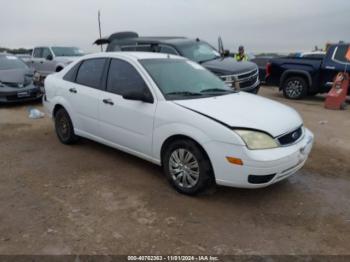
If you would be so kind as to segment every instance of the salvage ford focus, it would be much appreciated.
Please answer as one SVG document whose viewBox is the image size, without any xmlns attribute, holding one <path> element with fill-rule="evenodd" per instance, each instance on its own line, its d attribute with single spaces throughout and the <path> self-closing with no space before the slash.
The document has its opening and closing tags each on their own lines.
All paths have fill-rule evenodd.
<svg viewBox="0 0 350 262">
<path fill-rule="evenodd" d="M 311 150 L 313 142 L 313 134 L 305 127 L 299 114 L 289 107 L 255 95 L 234 91 L 216 76 L 198 64 L 181 57 L 170 55 L 137 52 L 133 53 L 121 52 L 88 55 L 73 63 L 57 74 L 51 75 L 45 81 L 46 94 L 43 99 L 47 110 L 53 117 L 58 138 L 63 144 L 70 144 L 76 141 L 78 137 L 84 137 L 121 150 L 162 166 L 165 174 L 170 182 L 180 193 L 195 194 L 215 184 L 235 187 L 252 188 L 264 187 L 273 184 L 294 174 L 303 166 Z"/>
</svg>

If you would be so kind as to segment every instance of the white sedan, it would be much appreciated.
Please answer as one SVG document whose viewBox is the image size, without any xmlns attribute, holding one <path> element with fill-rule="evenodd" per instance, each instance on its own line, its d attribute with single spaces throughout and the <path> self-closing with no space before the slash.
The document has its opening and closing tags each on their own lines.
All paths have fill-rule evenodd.
<svg viewBox="0 0 350 262">
<path fill-rule="evenodd" d="M 70 144 L 76 141 L 78 137 L 84 137 L 121 150 L 162 166 L 165 174 L 170 182 L 180 193 L 195 194 L 215 184 L 235 187 L 252 188 L 264 187 L 273 184 L 294 174 L 305 164 L 313 144 L 313 134 L 305 127 L 299 114 L 291 108 L 276 102 L 254 95 L 242 92 L 237 92 L 226 86 L 224 82 L 201 66 L 184 58 L 171 55 L 135 52 L 121 52 L 88 55 L 71 64 L 62 71 L 47 78 L 45 82 L 46 93 L 44 103 L 47 110 L 53 117 L 58 138 L 63 144 Z"/>
</svg>

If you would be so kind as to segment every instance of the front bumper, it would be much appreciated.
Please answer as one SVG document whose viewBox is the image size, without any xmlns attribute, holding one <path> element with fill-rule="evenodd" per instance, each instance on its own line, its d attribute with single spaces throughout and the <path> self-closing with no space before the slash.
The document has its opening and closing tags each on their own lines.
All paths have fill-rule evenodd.
<svg viewBox="0 0 350 262">
<path fill-rule="evenodd" d="M 0 89 L 0 103 L 6 104 L 22 102 L 40 100 L 42 97 L 42 91 L 37 87 L 33 85 L 24 88 L 13 91 L 4 91 L 2 93 Z"/>
<path fill-rule="evenodd" d="M 294 174 L 303 167 L 312 148 L 314 137 L 310 130 L 305 128 L 303 136 L 298 142 L 292 145 L 273 149 L 261 150 L 250 150 L 243 146 L 232 145 L 213 141 L 205 144 L 205 149 L 209 156 L 213 167 L 217 184 L 220 185 L 244 188 L 258 188 L 265 187 L 285 179 Z M 241 159 L 244 165 L 235 165 L 228 162 L 226 157 L 233 157 Z"/>
</svg>

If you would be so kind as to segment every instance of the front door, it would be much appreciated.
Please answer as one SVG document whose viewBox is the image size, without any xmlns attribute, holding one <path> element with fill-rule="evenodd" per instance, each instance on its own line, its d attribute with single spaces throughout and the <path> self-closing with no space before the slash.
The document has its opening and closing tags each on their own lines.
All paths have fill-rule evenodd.
<svg viewBox="0 0 350 262">
<path fill-rule="evenodd" d="M 113 143 L 132 151 L 146 155 L 150 155 L 152 151 L 152 140 L 154 117 L 156 106 L 156 100 L 152 103 L 124 99 L 123 96 L 126 92 L 134 91 L 135 92 L 150 92 L 144 80 L 136 68 L 128 62 L 120 59 L 113 59 L 111 60 L 107 79 L 107 85 L 106 90 L 101 93 L 99 105 L 100 113 L 100 125 L 103 138 Z"/>
</svg>

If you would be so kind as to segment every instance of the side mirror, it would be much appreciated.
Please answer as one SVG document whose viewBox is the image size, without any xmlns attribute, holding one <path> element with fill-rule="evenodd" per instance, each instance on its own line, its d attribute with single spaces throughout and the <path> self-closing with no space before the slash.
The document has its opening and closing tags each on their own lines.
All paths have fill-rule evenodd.
<svg viewBox="0 0 350 262">
<path fill-rule="evenodd" d="M 134 91 L 126 92 L 122 97 L 127 100 L 141 101 L 147 103 L 151 103 L 151 105 L 154 101 L 153 97 L 150 92 L 146 89 L 145 88 L 143 92 Z"/>
<path fill-rule="evenodd" d="M 230 51 L 228 50 L 224 50 L 222 55 L 225 57 L 231 56 L 230 55 Z"/>
<path fill-rule="evenodd" d="M 46 60 L 52 61 L 53 59 L 53 58 L 52 54 L 49 54 L 46 58 Z"/>
</svg>

